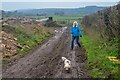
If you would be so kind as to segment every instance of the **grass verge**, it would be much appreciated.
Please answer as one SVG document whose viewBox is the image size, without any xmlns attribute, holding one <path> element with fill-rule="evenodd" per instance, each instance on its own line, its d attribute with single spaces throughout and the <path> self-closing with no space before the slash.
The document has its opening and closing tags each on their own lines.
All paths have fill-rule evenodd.
<svg viewBox="0 0 120 80">
<path fill-rule="evenodd" d="M 83 38 L 82 36 L 81 41 L 86 50 L 87 56 L 88 59 L 86 63 L 86 67 L 85 68 L 90 71 L 90 76 L 94 78 L 118 78 L 119 76 L 119 66 L 120 64 L 116 62 L 114 60 L 110 60 L 109 57 L 115 57 L 117 61 L 118 60 L 119 60 L 118 62 L 120 61 L 120 59 L 116 58 L 116 57 L 120 56 L 118 54 L 119 47 L 118 49 L 118 39 L 113 39 L 109 41 L 105 39 L 97 38 L 93 37 L 95 36 L 90 36 L 88 33 L 86 36 L 83 32 Z"/>
<path fill-rule="evenodd" d="M 15 44 L 20 44 L 22 47 L 22 49 L 18 47 L 16 51 L 16 55 L 20 55 L 22 57 L 27 53 L 33 48 L 38 45 L 41 44 L 53 35 L 53 32 L 54 28 L 43 27 L 33 26 L 29 28 L 31 29 L 28 30 L 24 27 L 20 27 L 10 26 L 6 26 L 2 29 L 9 34 L 10 34 L 14 37 L 17 38 L 17 43 Z M 6 59 L 10 59 L 14 56 L 11 56 Z"/>
</svg>

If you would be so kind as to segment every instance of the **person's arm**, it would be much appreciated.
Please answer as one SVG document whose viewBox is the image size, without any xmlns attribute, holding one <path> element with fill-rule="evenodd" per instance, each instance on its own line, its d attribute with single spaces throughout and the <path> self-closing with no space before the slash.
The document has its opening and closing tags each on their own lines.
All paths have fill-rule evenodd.
<svg viewBox="0 0 120 80">
<path fill-rule="evenodd" d="M 81 38 L 82 36 L 82 32 L 80 26 L 79 27 L 79 32 Z"/>
<path fill-rule="evenodd" d="M 73 34 L 72 26 L 70 29 L 70 33 Z"/>
</svg>

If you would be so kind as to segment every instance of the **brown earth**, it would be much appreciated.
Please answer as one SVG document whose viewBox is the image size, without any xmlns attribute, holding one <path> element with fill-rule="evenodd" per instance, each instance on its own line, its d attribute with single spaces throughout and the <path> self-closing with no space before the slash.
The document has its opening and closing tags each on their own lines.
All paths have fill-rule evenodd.
<svg viewBox="0 0 120 80">
<path fill-rule="evenodd" d="M 8 68 L 4 71 L 3 72 L 3 78 L 87 78 L 89 77 L 88 72 L 87 72 L 84 70 L 85 62 L 87 58 L 84 50 L 83 47 L 79 48 L 75 46 L 74 50 L 70 50 L 70 46 L 71 38 L 69 31 L 69 29 L 68 29 L 64 31 L 62 29 L 57 32 L 56 32 L 55 36 L 50 39 L 44 44 L 42 46 L 38 46 L 35 50 L 31 50 L 27 55 L 22 58 L 16 63 Z M 70 72 L 68 73 L 64 70 L 63 66 L 63 62 L 61 58 L 63 56 L 67 58 L 71 61 L 72 65 Z"/>
</svg>

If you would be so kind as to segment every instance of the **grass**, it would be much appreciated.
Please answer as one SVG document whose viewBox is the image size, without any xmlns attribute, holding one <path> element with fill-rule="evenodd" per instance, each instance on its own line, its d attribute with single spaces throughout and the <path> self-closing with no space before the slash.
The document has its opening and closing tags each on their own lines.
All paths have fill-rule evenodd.
<svg viewBox="0 0 120 80">
<path fill-rule="evenodd" d="M 59 20 L 70 19 L 76 19 L 81 18 L 86 15 L 80 14 L 76 15 L 49 15 L 51 18 L 52 16 L 55 21 Z M 46 16 L 32 16 L 32 18 L 42 19 L 48 17 Z"/>
<path fill-rule="evenodd" d="M 82 36 L 81 41 L 86 50 L 87 55 L 88 59 L 86 63 L 86 69 L 89 70 L 90 70 L 90 76 L 94 78 L 109 78 L 107 77 L 118 78 L 119 76 L 119 66 L 120 64 L 118 64 L 115 62 L 108 59 L 109 56 L 113 56 L 117 57 L 118 55 L 118 42 L 117 44 L 118 39 L 114 39 L 110 41 L 106 40 L 107 39 L 103 39 L 99 37 L 97 37 L 97 38 L 88 34 L 86 36 L 83 32 L 83 38 Z"/>
<path fill-rule="evenodd" d="M 16 36 L 16 38 L 18 38 L 18 40 L 20 44 L 24 45 L 25 47 L 24 49 L 18 51 L 20 55 L 22 55 L 22 56 L 28 52 L 31 48 L 35 47 L 36 45 L 40 44 L 47 39 L 52 35 L 52 32 L 49 32 L 49 30 L 48 29 L 44 31 L 42 30 L 42 32 L 38 32 L 36 33 L 36 31 L 34 32 L 35 34 L 31 34 L 26 32 L 26 37 L 24 33 L 24 30 L 22 30 L 22 32 L 20 36 Z M 20 29 L 17 30 L 15 30 L 19 32 Z M 39 29 L 40 31 L 41 29 Z M 38 31 L 38 28 L 37 31 Z M 48 30 L 48 31 L 47 30 Z M 23 34 L 22 33 L 23 33 Z M 29 37 L 28 36 L 29 36 Z"/>
<path fill-rule="evenodd" d="M 52 16 L 55 21 L 68 19 L 76 19 L 81 18 L 85 15 L 77 14 L 79 15 L 62 15 L 64 16 L 56 15 L 52 15 Z"/>
</svg>

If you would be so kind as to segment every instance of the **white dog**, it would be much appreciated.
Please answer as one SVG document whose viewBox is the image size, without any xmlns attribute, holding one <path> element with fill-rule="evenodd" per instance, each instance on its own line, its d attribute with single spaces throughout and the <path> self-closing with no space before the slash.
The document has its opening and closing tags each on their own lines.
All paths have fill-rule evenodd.
<svg viewBox="0 0 120 80">
<path fill-rule="evenodd" d="M 70 70 L 71 66 L 71 64 L 70 60 L 66 59 L 68 58 L 62 57 L 62 59 L 64 62 L 64 68 L 66 71 Z"/>
</svg>

